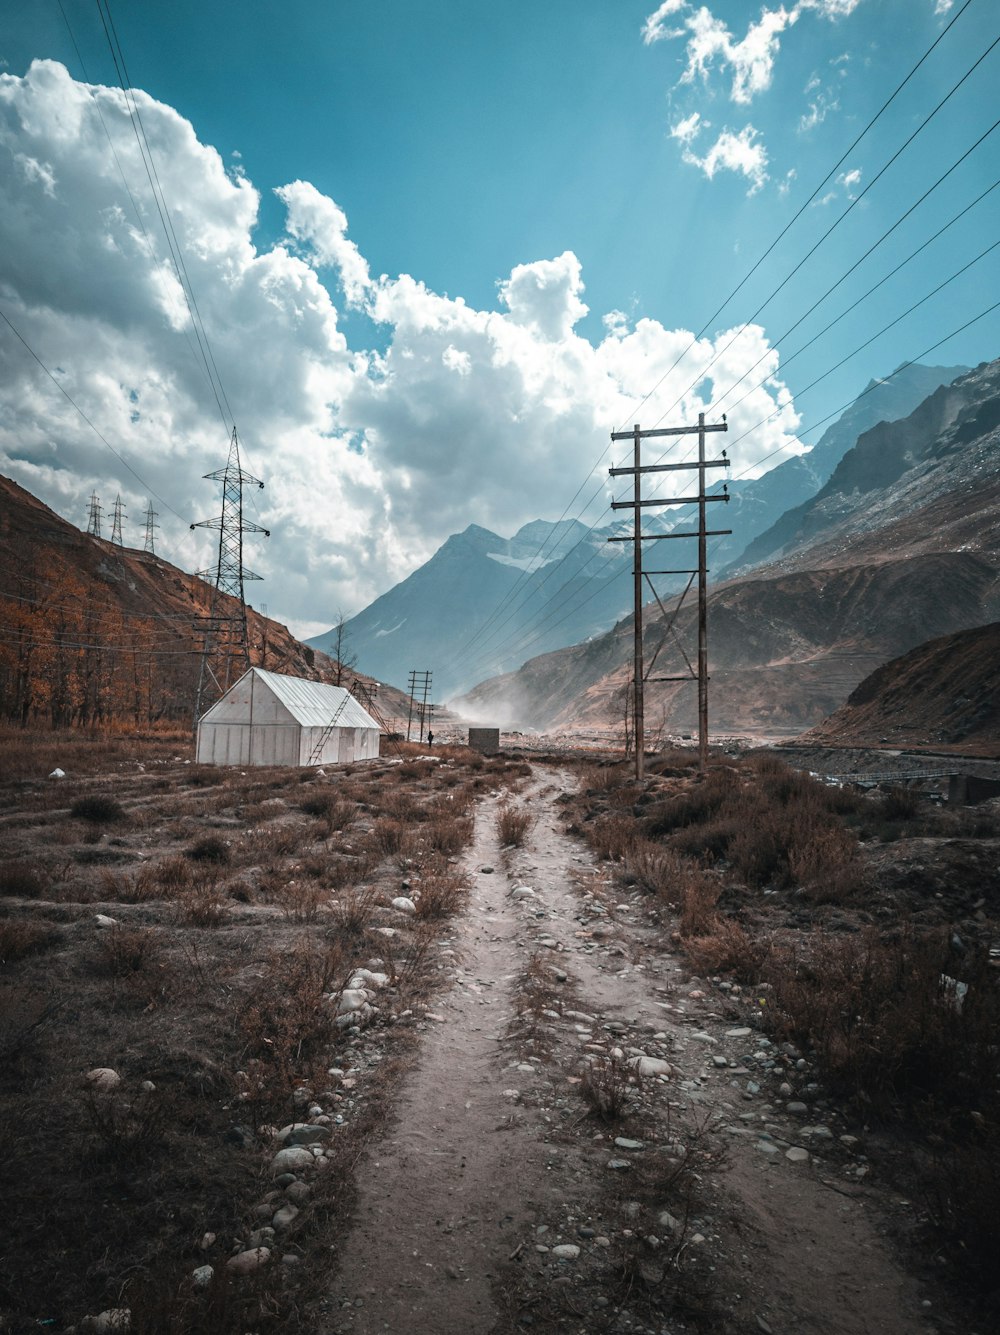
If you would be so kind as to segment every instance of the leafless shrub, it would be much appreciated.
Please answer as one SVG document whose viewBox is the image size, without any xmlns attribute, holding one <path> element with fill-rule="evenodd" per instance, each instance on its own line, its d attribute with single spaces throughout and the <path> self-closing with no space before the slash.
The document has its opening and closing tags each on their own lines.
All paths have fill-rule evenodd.
<svg viewBox="0 0 1000 1335">
<path fill-rule="evenodd" d="M 150 867 L 148 873 L 163 890 L 169 892 L 181 891 L 189 886 L 194 878 L 194 872 L 189 862 L 182 856 L 173 855 L 165 858 Z M 146 875 L 145 867 L 140 874 Z"/>
<path fill-rule="evenodd" d="M 313 922 L 330 903 L 330 892 L 311 880 L 294 879 L 289 881 L 281 881 L 279 886 L 271 894 L 286 915 L 295 921 L 304 922 Z"/>
<path fill-rule="evenodd" d="M 586 827 L 586 836 L 598 857 L 608 861 L 624 861 L 636 841 L 637 833 L 635 821 L 629 816 L 616 814 L 598 817 Z"/>
<path fill-rule="evenodd" d="M 534 818 L 527 809 L 505 802 L 498 807 L 495 820 L 497 836 L 502 847 L 509 848 L 519 848 L 524 846 Z"/>
<path fill-rule="evenodd" d="M 406 825 L 397 819 L 383 816 L 377 818 L 371 833 L 368 838 L 368 847 L 376 853 L 380 859 L 396 856 L 409 852 L 412 847 L 412 834 Z"/>
<path fill-rule="evenodd" d="M 369 886 L 359 890 L 342 894 L 332 905 L 332 913 L 338 931 L 342 936 L 355 939 L 367 935 L 378 903 L 378 891 L 373 887 Z"/>
<path fill-rule="evenodd" d="M 43 897 L 47 889 L 47 882 L 36 867 L 24 861 L 13 861 L 0 866 L 0 896 L 19 897 L 35 899 Z"/>
<path fill-rule="evenodd" d="M 712 932 L 718 921 L 717 905 L 721 892 L 721 883 L 716 877 L 693 866 L 688 866 L 681 885 L 681 906 L 680 933 L 683 938 L 705 936 Z"/>
<path fill-rule="evenodd" d="M 593 1112 L 606 1121 L 619 1120 L 625 1116 L 641 1094 L 642 1078 L 617 1047 L 609 1045 L 605 1051 L 591 1055 L 586 1066 L 579 1086 L 581 1094 Z"/>
<path fill-rule="evenodd" d="M 162 1093 L 156 1089 L 133 1088 L 128 1085 L 119 1086 L 113 1090 L 103 1090 L 87 1084 L 80 1095 L 80 1128 L 94 1139 L 96 1153 L 117 1163 L 147 1158 L 162 1148 L 168 1121 L 168 1111 Z"/>
<path fill-rule="evenodd" d="M 161 935 L 154 928 L 131 928 L 118 924 L 103 932 L 97 939 L 93 963 L 96 972 L 121 979 L 162 965 L 164 953 Z"/>
<path fill-rule="evenodd" d="M 24 919 L 0 918 L 0 963 L 9 964 L 29 955 L 41 952 L 58 943 L 61 939 L 61 934 L 58 929 L 49 924 Z"/>
<path fill-rule="evenodd" d="M 435 852 L 445 856 L 456 856 L 471 843 L 474 831 L 472 818 L 457 816 L 449 817 L 445 816 L 429 821 L 424 828 L 424 837 L 429 848 Z"/>
<path fill-rule="evenodd" d="M 420 883 L 420 893 L 416 903 L 417 916 L 424 919 L 439 919 L 452 916 L 462 908 L 468 895 L 468 887 L 461 876 L 444 873 L 424 875 Z"/>
<path fill-rule="evenodd" d="M 217 884 L 204 880 L 199 880 L 190 886 L 178 897 L 177 912 L 179 921 L 190 926 L 205 927 L 219 927 L 229 916 L 229 907 Z"/>
<path fill-rule="evenodd" d="M 96 794 L 77 798 L 72 804 L 70 810 L 71 817 L 84 820 L 96 825 L 120 822 L 126 818 L 126 813 L 119 802 L 109 796 Z"/>
<path fill-rule="evenodd" d="M 187 856 L 194 861 L 227 864 L 231 859 L 231 848 L 225 840 L 217 836 L 207 836 L 194 843 L 187 851 Z"/>
<path fill-rule="evenodd" d="M 684 950 L 697 970 L 707 973 L 727 971 L 748 982 L 760 977 L 760 969 L 767 952 L 765 944 L 748 933 L 735 919 L 719 915 L 710 920 L 706 935 L 690 934 L 684 938 Z"/>
</svg>

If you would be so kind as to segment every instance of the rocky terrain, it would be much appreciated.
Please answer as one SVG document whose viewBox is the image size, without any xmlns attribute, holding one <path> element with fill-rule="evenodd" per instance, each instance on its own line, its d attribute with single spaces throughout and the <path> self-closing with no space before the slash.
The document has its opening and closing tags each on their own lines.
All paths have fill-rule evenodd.
<svg viewBox="0 0 1000 1335">
<path fill-rule="evenodd" d="M 858 745 L 877 739 L 899 746 L 926 745 L 995 754 L 1000 746 L 1000 624 L 995 623 L 930 641 L 877 669 L 852 692 L 846 703 L 801 739 L 804 744 Z"/>
<path fill-rule="evenodd" d="M 984 1187 L 995 1150 L 995 1060 L 980 1043 L 996 1012 L 996 810 L 949 812 L 880 792 L 855 797 L 792 775 L 771 757 L 717 756 L 706 781 L 691 774 L 691 752 L 661 756 L 640 786 L 616 763 L 486 760 L 457 749 L 329 771 L 219 771 L 191 765 L 170 745 L 6 738 L 0 905 L 0 1116 L 9 1171 L 0 1262 L 0 1314 L 7 1330 L 361 1334 L 410 1328 L 434 1335 L 564 1331 L 686 1335 L 810 1329 L 825 1335 L 953 1335 L 991 1328 L 997 1298 L 981 1260 L 995 1246 L 996 1200 Z M 958 842 L 994 865 L 974 886 L 952 860 Z M 863 954 L 870 960 L 866 1002 L 843 991 Z M 883 989 L 903 950 L 907 990 L 897 1003 Z M 726 843 L 731 802 L 757 842 Z M 944 959 L 966 1002 L 958 1008 L 939 983 Z M 845 1048 L 837 1015 L 846 1003 L 860 1025 Z M 765 858 L 770 823 L 788 819 L 786 835 Z M 961 1176 L 964 1150 L 974 1153 L 980 1188 Z M 42 778 L 61 747 L 65 778 Z"/>
</svg>

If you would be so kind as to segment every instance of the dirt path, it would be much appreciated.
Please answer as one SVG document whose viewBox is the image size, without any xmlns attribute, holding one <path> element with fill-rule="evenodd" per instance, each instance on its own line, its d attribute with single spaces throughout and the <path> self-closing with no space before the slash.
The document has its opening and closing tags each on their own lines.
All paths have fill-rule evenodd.
<svg viewBox="0 0 1000 1335">
<path fill-rule="evenodd" d="M 556 798 L 572 781 L 560 772 L 538 768 L 524 799 L 536 817 L 527 848 L 502 861 L 494 829 L 496 798 L 480 804 L 470 861 L 473 895 L 453 934 L 454 980 L 426 1020 L 419 1061 L 404 1084 L 396 1124 L 363 1167 L 358 1212 L 342 1250 L 331 1300 L 331 1330 L 348 1334 L 480 1335 L 519 1329 L 671 1333 L 695 1329 L 850 1335 L 926 1335 L 930 1328 L 917 1284 L 899 1269 L 883 1235 L 878 1194 L 865 1185 L 866 1163 L 790 1058 L 775 1062 L 757 1034 L 721 1015 L 723 997 L 664 949 L 664 932 L 649 925 L 647 901 L 612 886 L 579 844 L 564 834 Z M 580 1098 L 581 1055 L 606 1053 L 614 1043 L 625 1061 L 669 1062 L 671 1073 L 646 1079 L 642 1115 L 631 1125 L 603 1125 Z M 685 1137 L 690 1165 L 707 1136 L 693 1127 L 710 1127 L 712 1142 L 728 1145 L 728 1161 L 682 1200 L 669 1194 L 682 1179 Z M 523 972 L 530 963 L 545 986 L 526 1017 Z M 781 1077 L 806 1086 L 796 1099 L 777 1092 Z"/>
</svg>

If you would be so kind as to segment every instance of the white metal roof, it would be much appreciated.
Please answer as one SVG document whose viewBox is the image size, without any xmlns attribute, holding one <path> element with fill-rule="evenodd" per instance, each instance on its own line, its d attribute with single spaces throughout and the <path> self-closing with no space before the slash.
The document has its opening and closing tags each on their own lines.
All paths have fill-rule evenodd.
<svg viewBox="0 0 1000 1335">
<path fill-rule="evenodd" d="M 345 688 L 329 684 L 271 672 L 260 668 L 251 668 L 257 679 L 268 687 L 301 725 L 326 727 L 336 716 L 336 727 L 378 729 L 379 725 Z"/>
</svg>

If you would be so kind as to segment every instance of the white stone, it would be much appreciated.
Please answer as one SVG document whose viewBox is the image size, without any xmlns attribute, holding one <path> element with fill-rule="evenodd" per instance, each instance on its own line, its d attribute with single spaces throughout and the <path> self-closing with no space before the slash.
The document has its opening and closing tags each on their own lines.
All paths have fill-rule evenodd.
<svg viewBox="0 0 1000 1335">
<path fill-rule="evenodd" d="M 573 1244 L 563 1244 L 557 1246 L 552 1249 L 552 1255 L 560 1259 L 571 1260 L 577 1259 L 580 1254 L 580 1247 Z"/>
<path fill-rule="evenodd" d="M 391 902 L 391 906 L 398 911 L 411 915 L 415 914 L 416 908 L 414 901 L 408 897 L 402 896 L 394 898 Z"/>
<path fill-rule="evenodd" d="M 737 1027 L 726 1030 L 726 1036 L 732 1038 L 745 1038 L 751 1036 L 752 1030 L 748 1027 Z"/>
<path fill-rule="evenodd" d="M 114 1070 L 110 1068 L 93 1068 L 85 1074 L 84 1078 L 86 1082 L 99 1091 L 105 1092 L 117 1088 L 121 1083 L 121 1076 Z"/>
<path fill-rule="evenodd" d="M 809 1161 L 810 1157 L 809 1151 L 802 1147 L 794 1146 L 785 1151 L 785 1158 L 794 1163 L 803 1163 Z"/>
<path fill-rule="evenodd" d="M 376 972 L 366 968 L 358 968 L 354 972 L 348 984 L 350 989 L 370 987 L 378 990 L 387 987 L 390 981 L 389 976 L 381 972 Z"/>
<path fill-rule="evenodd" d="M 366 990 L 359 988 L 348 988 L 341 993 L 337 1002 L 337 1015 L 344 1015 L 361 1009 L 369 1002 L 369 996 Z"/>
<path fill-rule="evenodd" d="M 99 913 L 95 915 L 95 925 L 100 928 L 105 929 L 114 927 L 118 925 L 118 920 L 110 916 Z"/>
<path fill-rule="evenodd" d="M 47 776 L 51 779 L 60 779 L 65 777 L 65 771 L 58 767 Z"/>
<path fill-rule="evenodd" d="M 91 1331 L 103 1334 L 112 1332 L 124 1332 L 129 1330 L 131 1326 L 131 1310 L 126 1308 L 108 1309 L 93 1317 L 88 1318 L 88 1326 Z"/>
<path fill-rule="evenodd" d="M 195 1269 L 192 1273 L 191 1279 L 193 1287 L 197 1290 L 203 1290 L 209 1287 L 214 1277 L 214 1267 L 206 1264 Z"/>
<path fill-rule="evenodd" d="M 268 1247 L 258 1247 L 243 1251 L 232 1257 L 227 1262 L 227 1268 L 237 1274 L 244 1275 L 251 1274 L 267 1265 L 270 1261 L 272 1253 Z"/>
<path fill-rule="evenodd" d="M 674 1074 L 674 1069 L 668 1061 L 644 1055 L 633 1060 L 631 1064 L 636 1071 L 642 1076 L 669 1076 Z"/>
</svg>

